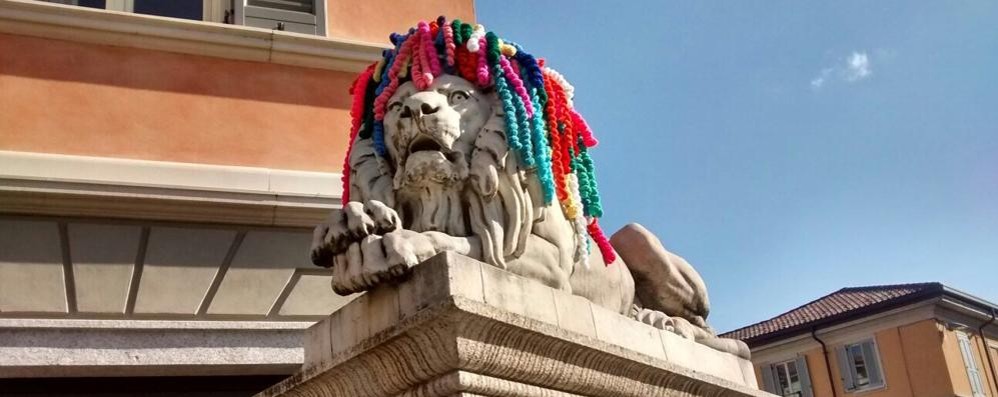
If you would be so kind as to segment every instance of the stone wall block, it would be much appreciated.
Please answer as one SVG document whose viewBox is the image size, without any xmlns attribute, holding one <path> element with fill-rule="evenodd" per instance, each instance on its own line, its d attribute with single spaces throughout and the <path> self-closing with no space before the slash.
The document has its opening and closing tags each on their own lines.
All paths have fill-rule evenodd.
<svg viewBox="0 0 998 397">
<path fill-rule="evenodd" d="M 484 303 L 506 311 L 551 324 L 556 325 L 558 321 L 553 292 L 554 290 L 535 281 L 523 278 L 495 267 L 486 265 L 482 267 L 482 276 L 484 292 Z"/>
<path fill-rule="evenodd" d="M 606 342 L 631 350 L 660 359 L 665 359 L 666 355 L 659 334 L 659 330 L 648 325 L 640 323 L 634 320 L 596 305 L 590 305 L 596 330 L 597 338 Z"/>
<path fill-rule="evenodd" d="M 478 301 L 483 301 L 482 288 L 481 263 L 449 252 L 443 252 L 414 267 L 410 278 L 398 286 L 400 317 L 410 317 L 431 304 L 446 299 L 450 296 L 461 296 Z M 461 271 L 451 271 L 452 267 Z"/>
<path fill-rule="evenodd" d="M 591 304 L 587 299 L 577 296 L 565 293 L 557 292 L 553 294 L 559 327 L 593 338 L 597 337 L 592 313 Z"/>
<path fill-rule="evenodd" d="M 723 353 L 683 337 L 670 331 L 661 330 L 659 333 L 667 359 L 675 364 L 731 381 L 745 384 L 745 377 L 740 362 L 745 361 L 751 370 L 751 361 L 741 360 L 732 354 Z M 755 384 L 753 371 L 751 384 Z"/>
<path fill-rule="evenodd" d="M 398 287 L 393 285 L 384 285 L 367 293 L 367 310 L 368 335 L 374 335 L 391 327 L 397 325 L 400 319 L 400 307 Z"/>
<path fill-rule="evenodd" d="M 306 350 L 320 350 L 308 354 L 309 362 L 317 362 L 260 394 L 261 397 L 291 396 L 416 397 L 478 396 L 485 397 L 720 396 L 763 397 L 769 395 L 749 386 L 742 373 L 742 359 L 659 330 L 537 282 L 446 252 L 414 267 L 411 277 L 395 286 L 383 286 L 359 297 L 327 318 L 330 344 L 315 339 L 322 334 L 322 323 L 310 330 Z M 324 351 L 331 348 L 328 363 Z"/>
<path fill-rule="evenodd" d="M 330 332 L 331 318 L 328 318 L 313 325 L 306 330 L 304 337 L 306 346 L 314 346 L 315 348 L 305 350 L 304 367 L 314 367 L 329 363 L 331 361 L 332 351 Z"/>
</svg>

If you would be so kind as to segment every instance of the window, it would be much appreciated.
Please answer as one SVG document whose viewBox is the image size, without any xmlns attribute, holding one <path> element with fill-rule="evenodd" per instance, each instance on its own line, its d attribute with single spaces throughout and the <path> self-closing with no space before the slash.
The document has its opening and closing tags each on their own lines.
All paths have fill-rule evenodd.
<svg viewBox="0 0 998 397">
<path fill-rule="evenodd" d="M 234 0 L 235 6 L 235 23 L 250 26 L 311 34 L 324 34 L 325 28 L 323 7 L 325 3 L 323 0 Z"/>
<path fill-rule="evenodd" d="M 813 397 L 813 392 L 811 386 L 807 365 L 805 357 L 802 356 L 795 359 L 762 366 L 763 387 L 767 392 L 786 397 Z"/>
<path fill-rule="evenodd" d="M 300 33 L 325 35 L 325 0 L 320 0 L 42 0 L 47 2 L 133 13 L 211 22 L 243 25 L 269 29 L 283 30 Z"/>
<path fill-rule="evenodd" d="M 884 386 L 884 379 L 881 369 L 880 360 L 875 342 L 871 339 L 852 344 L 848 344 L 837 349 L 838 363 L 843 386 L 846 391 L 858 391 L 877 388 Z"/>
<path fill-rule="evenodd" d="M 973 349 L 969 337 L 965 332 L 956 332 L 958 342 L 970 382 L 972 392 L 974 397 L 981 397 L 985 396 L 983 385 L 980 377 L 980 373 L 977 367 L 977 363 L 973 353 Z"/>
<path fill-rule="evenodd" d="M 194 20 L 203 20 L 204 0 L 134 0 L 132 12 L 139 14 L 153 15 Z"/>
</svg>

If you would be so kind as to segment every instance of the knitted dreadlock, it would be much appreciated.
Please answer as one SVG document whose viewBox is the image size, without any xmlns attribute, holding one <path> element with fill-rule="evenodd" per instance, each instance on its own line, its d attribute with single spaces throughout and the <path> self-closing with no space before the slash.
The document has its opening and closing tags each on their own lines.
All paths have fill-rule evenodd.
<svg viewBox="0 0 998 397">
<path fill-rule="evenodd" d="M 507 143 L 525 168 L 535 169 L 540 180 L 545 205 L 558 200 L 568 220 L 573 222 L 581 240 L 587 232 L 597 244 L 607 264 L 613 262 L 616 256 L 597 221 L 603 213 L 596 182 L 594 165 L 588 151 L 598 143 L 584 119 L 574 108 L 572 100 L 574 89 L 561 74 L 545 66 L 542 59 L 537 59 L 515 43 L 506 42 L 480 24 L 473 25 L 456 20 L 449 22 L 442 16 L 431 22 L 421 22 L 405 34 L 391 34 L 390 39 L 395 48 L 383 51 L 383 58 L 360 74 L 349 90 L 352 96 L 350 144 L 346 158 L 350 158 L 353 142 L 358 139 L 372 139 L 375 152 L 383 158 L 386 154 L 383 121 L 388 100 L 405 81 L 410 81 L 420 90 L 426 90 L 439 75 L 448 74 L 459 76 L 482 88 L 493 87 L 501 103 L 507 130 Z M 349 182 L 349 165 L 347 161 L 343 175 L 343 203 L 350 201 Z"/>
</svg>

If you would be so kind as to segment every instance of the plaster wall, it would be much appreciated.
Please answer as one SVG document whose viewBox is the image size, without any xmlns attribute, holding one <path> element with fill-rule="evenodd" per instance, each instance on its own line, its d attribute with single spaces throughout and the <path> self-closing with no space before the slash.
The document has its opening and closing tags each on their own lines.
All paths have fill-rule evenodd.
<svg viewBox="0 0 998 397">
<path fill-rule="evenodd" d="M 904 352 L 908 363 L 907 368 L 914 397 L 926 397 L 948 395 L 953 395 L 953 383 L 951 379 L 947 360 L 953 357 L 943 352 L 943 342 L 946 332 L 934 319 L 930 319 L 897 328 L 901 335 Z"/>
<path fill-rule="evenodd" d="M 432 20 L 443 14 L 450 20 L 457 19 L 467 22 L 475 21 L 474 0 L 433 0 L 411 1 L 379 0 L 366 0 L 364 1 L 327 1 L 327 36 L 379 43 L 386 42 L 390 33 L 401 31 L 415 25 L 419 20 Z"/>
<path fill-rule="evenodd" d="M 0 65 L 0 108 L 5 116 L 0 119 L 0 150 L 81 155 L 321 171 L 339 171 L 349 126 L 349 97 L 346 90 L 354 77 L 351 73 L 267 63 L 233 60 L 149 50 L 91 44 L 0 33 L 0 53 L 6 54 Z"/>
<path fill-rule="evenodd" d="M 917 397 L 957 396 L 972 396 L 969 379 L 958 344 L 956 332 L 945 328 L 935 318 L 931 318 L 876 330 L 872 335 L 876 341 L 886 386 L 878 389 L 853 392 L 844 392 L 834 349 L 842 343 L 828 344 L 832 380 L 829 379 L 821 349 L 808 342 L 797 354 L 805 355 L 815 397 L 849 396 L 890 397 L 912 396 Z M 982 382 L 989 396 L 996 396 L 993 378 L 985 354 L 985 341 L 971 331 L 970 336 Z M 758 383 L 762 386 L 761 371 L 762 365 L 770 365 L 769 361 L 754 364 Z M 795 353 L 788 350 L 788 359 Z"/>
</svg>

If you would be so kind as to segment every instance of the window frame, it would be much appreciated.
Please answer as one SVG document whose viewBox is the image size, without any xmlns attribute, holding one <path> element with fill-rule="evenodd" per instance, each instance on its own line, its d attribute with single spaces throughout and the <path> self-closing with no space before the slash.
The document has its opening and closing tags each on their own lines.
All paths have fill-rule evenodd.
<svg viewBox="0 0 998 397">
<path fill-rule="evenodd" d="M 312 23 L 305 21 L 304 16 L 309 14 L 302 12 L 288 11 L 248 5 L 248 0 L 202 0 L 202 17 L 200 21 L 205 22 L 228 24 L 242 26 L 253 27 L 246 24 L 246 6 L 282 19 L 275 19 L 275 21 L 307 25 Z M 327 26 L 326 0 L 312 0 L 313 4 L 313 12 L 315 31 L 314 35 L 325 38 Z M 104 10 L 129 13 L 134 13 L 134 5 L 136 0 L 105 0 Z M 78 6 L 77 0 L 41 0 L 48 2 Z M 177 18 L 192 21 L 198 21 L 193 19 Z"/>
<path fill-rule="evenodd" d="M 802 354 L 797 354 L 796 356 L 773 361 L 766 364 L 760 365 L 761 376 L 763 381 L 761 386 L 766 391 L 781 396 L 786 396 L 783 392 L 777 373 L 779 366 L 785 368 L 788 382 L 790 378 L 788 365 L 792 363 L 795 366 L 799 390 L 790 396 L 809 397 L 814 397 L 813 386 L 810 375 L 806 355 Z"/>
<path fill-rule="evenodd" d="M 836 349 L 838 353 L 836 359 L 838 361 L 845 359 L 845 362 L 838 362 L 838 366 L 842 383 L 842 387 L 845 392 L 853 394 L 882 389 L 887 386 L 885 373 L 878 343 L 875 337 L 869 337 L 851 342 L 844 343 Z M 852 351 L 852 347 L 858 347 L 862 354 L 863 362 L 867 372 L 868 383 L 861 386 L 856 386 L 856 369 Z M 868 343 L 870 346 L 869 350 L 873 357 L 867 357 L 866 352 L 863 348 L 863 345 Z M 873 382 L 873 375 L 870 371 L 875 369 L 879 378 L 879 383 Z M 853 385 L 849 388 L 846 379 L 847 375 L 849 382 Z M 875 368 L 870 368 L 873 363 Z M 848 370 L 847 374 L 842 370 Z"/>
<path fill-rule="evenodd" d="M 797 397 L 803 397 L 803 388 L 800 376 L 800 371 L 797 367 L 797 359 L 791 359 L 771 364 L 774 375 L 775 387 L 782 390 L 777 390 L 781 396 L 786 397 L 788 396 L 787 392 L 780 383 L 779 373 L 785 374 L 789 389 L 793 389 L 794 384 L 789 370 L 791 365 L 793 365 L 795 374 L 798 378 L 796 381 L 797 389 Z M 792 390 L 790 393 L 794 393 Z"/>
</svg>

